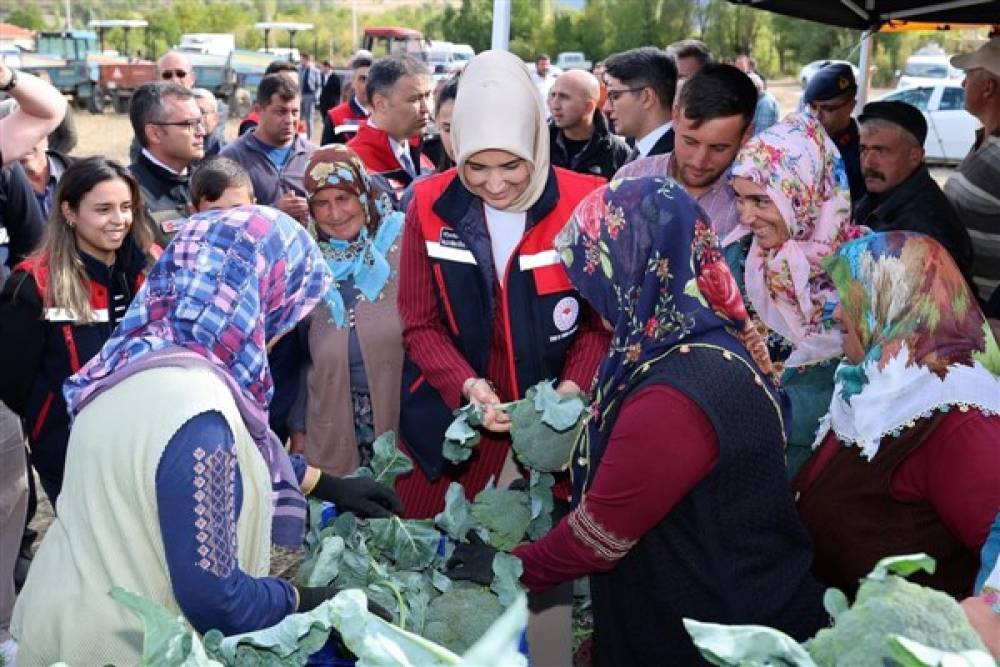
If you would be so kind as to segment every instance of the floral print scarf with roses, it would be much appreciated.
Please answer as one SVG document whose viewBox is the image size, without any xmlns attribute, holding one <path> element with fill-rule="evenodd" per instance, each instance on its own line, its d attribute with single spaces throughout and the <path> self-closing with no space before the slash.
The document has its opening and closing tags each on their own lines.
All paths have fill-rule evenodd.
<svg viewBox="0 0 1000 667">
<path fill-rule="evenodd" d="M 614 329 L 609 355 L 599 367 L 589 425 L 579 444 L 587 448 L 586 453 L 574 457 L 574 497 L 579 499 L 603 453 L 609 425 L 604 423 L 612 405 L 621 397 L 621 391 L 644 365 L 678 346 L 697 343 L 711 345 L 752 360 L 766 375 L 772 372 L 765 344 L 751 324 L 737 284 L 721 254 L 717 239 L 703 211 L 674 180 L 644 177 L 615 180 L 584 198 L 554 243 L 571 281 L 592 306 Z M 586 459 L 585 467 L 579 465 L 580 458 Z"/>
<path fill-rule="evenodd" d="M 794 347 L 784 364 L 791 367 L 807 365 L 839 357 L 842 350 L 841 334 L 837 329 L 828 327 L 824 317 L 824 307 L 834 296 L 834 288 L 820 263 L 845 241 L 858 236 L 862 229 L 851 225 L 851 204 L 846 172 L 841 156 L 819 122 L 807 113 L 793 113 L 777 124 L 750 139 L 737 155 L 731 170 L 732 176 L 747 178 L 762 188 L 780 212 L 789 232 L 789 240 L 776 248 L 764 249 L 753 239 L 746 260 L 745 285 L 749 302 L 765 325 L 791 342 Z M 741 224 L 724 240 L 727 245 L 750 233 L 749 228 Z"/>
<path fill-rule="evenodd" d="M 844 359 L 837 368 L 832 404 L 817 433 L 817 445 L 831 428 L 843 442 L 859 446 L 866 457 L 875 457 L 884 436 L 899 436 L 902 430 L 937 411 L 975 407 L 987 414 L 1000 414 L 1000 348 L 972 292 L 949 253 L 937 241 L 918 233 L 896 231 L 870 235 L 845 244 L 824 263 L 838 291 L 844 316 L 857 325 L 854 333 L 865 357 L 856 365 Z"/>
</svg>

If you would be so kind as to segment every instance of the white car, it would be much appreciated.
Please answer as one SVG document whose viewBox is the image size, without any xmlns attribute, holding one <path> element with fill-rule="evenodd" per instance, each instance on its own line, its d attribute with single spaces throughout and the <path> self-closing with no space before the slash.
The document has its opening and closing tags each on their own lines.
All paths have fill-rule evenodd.
<svg viewBox="0 0 1000 667">
<path fill-rule="evenodd" d="M 901 101 L 912 105 L 922 111 L 928 123 L 928 134 L 924 145 L 927 160 L 937 162 L 959 162 L 967 155 L 975 140 L 975 132 L 980 126 L 979 121 L 965 109 L 965 92 L 961 85 L 953 82 L 926 86 L 919 86 L 896 90 L 880 98 L 880 101 Z"/>
<path fill-rule="evenodd" d="M 858 68 L 853 64 L 848 61 L 842 60 L 817 60 L 809 63 L 800 70 L 799 76 L 799 80 L 803 89 L 805 89 L 813 75 L 825 66 L 833 64 L 846 64 L 850 66 L 854 74 L 855 81 L 859 81 L 860 77 Z"/>
<path fill-rule="evenodd" d="M 899 77 L 897 89 L 924 86 L 934 86 L 940 83 L 960 83 L 964 77 L 964 73 L 950 65 L 950 55 L 913 55 L 907 61 L 902 71 L 896 73 Z"/>
</svg>

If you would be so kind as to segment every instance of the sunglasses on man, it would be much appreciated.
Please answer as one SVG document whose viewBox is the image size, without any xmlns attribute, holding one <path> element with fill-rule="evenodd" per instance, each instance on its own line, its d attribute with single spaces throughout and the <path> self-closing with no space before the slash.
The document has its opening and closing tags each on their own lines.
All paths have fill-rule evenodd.
<svg viewBox="0 0 1000 667">
<path fill-rule="evenodd" d="M 182 69 L 169 69 L 161 72 L 161 78 L 165 80 L 170 80 L 176 77 L 176 78 L 180 79 L 185 78 L 188 74 L 188 72 Z"/>
</svg>

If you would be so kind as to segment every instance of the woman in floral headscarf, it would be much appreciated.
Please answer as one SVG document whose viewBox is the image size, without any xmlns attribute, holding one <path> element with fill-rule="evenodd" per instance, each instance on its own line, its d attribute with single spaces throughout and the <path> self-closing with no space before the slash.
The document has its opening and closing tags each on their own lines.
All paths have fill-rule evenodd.
<svg viewBox="0 0 1000 667">
<path fill-rule="evenodd" d="M 305 184 L 318 243 L 335 281 L 306 323 L 311 364 L 308 371 L 307 412 L 303 452 L 310 463 L 332 474 L 345 475 L 370 462 L 373 441 L 380 434 L 398 429 L 403 352 L 402 326 L 396 305 L 399 253 L 404 214 L 394 211 L 389 196 L 376 186 L 357 155 L 344 145 L 330 145 L 315 151 L 306 169 Z"/>
<path fill-rule="evenodd" d="M 116 586 L 144 596 L 187 620 L 200 634 L 215 628 L 228 635 L 270 627 L 292 612 L 309 610 L 336 592 L 328 588 L 301 587 L 269 575 L 271 541 L 289 547 L 301 547 L 305 526 L 305 492 L 363 514 L 388 514 L 387 507 L 400 508 L 392 491 L 369 480 L 335 478 L 288 457 L 267 421 L 273 385 L 265 350 L 303 318 L 322 297 L 331 282 L 329 272 L 315 244 L 297 222 L 275 209 L 246 206 L 197 215 L 186 224 L 150 271 L 147 280 L 101 352 L 65 383 L 64 394 L 73 421 L 57 518 L 45 536 L 14 610 L 13 629 L 23 664 L 135 665 L 142 658 L 142 622 L 107 594 Z"/>
<path fill-rule="evenodd" d="M 860 230 L 850 224 L 851 202 L 842 159 L 819 122 L 807 114 L 791 114 L 778 124 L 750 139 L 732 165 L 733 185 L 737 193 L 741 224 L 725 239 L 726 257 L 743 293 L 753 320 L 764 336 L 792 408 L 788 455 L 788 468 L 792 475 L 809 455 L 818 421 L 828 407 L 833 384 L 833 372 L 841 353 L 841 333 L 824 318 L 824 308 L 835 292 L 820 262 L 846 240 L 860 234 Z"/>
<path fill-rule="evenodd" d="M 614 181 L 585 198 L 556 242 L 570 279 L 595 310 L 614 327 L 610 354 L 600 366 L 590 421 L 573 457 L 574 510 L 542 540 L 514 550 L 524 563 L 523 583 L 535 592 L 589 573 L 593 598 L 595 663 L 610 665 L 691 665 L 702 661 L 682 625 L 682 617 L 721 623 L 769 625 L 804 639 L 826 622 L 819 587 L 810 574 L 812 556 L 808 539 L 795 514 L 784 467 L 782 409 L 768 373 L 771 363 L 754 329 L 704 213 L 674 181 L 642 178 Z M 492 576 L 481 546 L 459 545 L 452 563 L 451 576 L 483 581 Z"/>
<path fill-rule="evenodd" d="M 850 591 L 881 557 L 924 551 L 937 559 L 937 570 L 923 581 L 958 598 L 970 594 L 980 565 L 980 552 L 1000 505 L 1000 349 L 969 288 L 948 252 L 931 238 L 907 231 L 872 235 L 847 243 L 825 262 L 841 301 L 833 315 L 843 327 L 845 360 L 839 365 L 830 413 L 821 426 L 818 452 L 793 481 L 799 496 L 798 511 L 816 546 L 815 574 L 823 583 Z"/>
</svg>

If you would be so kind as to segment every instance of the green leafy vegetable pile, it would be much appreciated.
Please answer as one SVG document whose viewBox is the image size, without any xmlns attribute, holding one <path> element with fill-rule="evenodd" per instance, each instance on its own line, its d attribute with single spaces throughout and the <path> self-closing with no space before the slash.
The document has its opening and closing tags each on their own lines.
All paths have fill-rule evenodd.
<svg viewBox="0 0 1000 667">
<path fill-rule="evenodd" d="M 525 595 L 519 595 L 493 624 L 479 630 L 480 638 L 461 656 L 442 646 L 387 622 L 369 612 L 364 592 L 346 589 L 308 613 L 290 615 L 277 625 L 255 632 L 225 638 L 215 631 L 207 633 L 203 640 L 182 619 L 152 601 L 116 587 L 110 593 L 112 597 L 127 607 L 143 621 L 144 641 L 140 667 L 240 667 L 262 665 L 277 667 L 305 665 L 309 654 L 323 646 L 332 630 L 336 630 L 344 643 L 357 658 L 357 667 L 525 667 L 528 661 L 519 651 L 520 637 L 527 623 L 528 613 Z"/>
<path fill-rule="evenodd" d="M 833 626 L 822 630 L 812 639 L 801 645 L 780 631 L 760 626 L 725 626 L 684 619 L 685 626 L 703 656 L 714 665 L 737 667 L 762 667 L 783 665 L 793 667 L 932 667 L 948 665 L 976 667 L 994 665 L 958 603 L 947 594 L 909 582 L 902 577 L 921 570 L 933 573 L 935 566 L 933 558 L 921 554 L 883 559 L 862 582 L 853 606 L 849 606 L 846 596 L 838 589 L 828 589 L 823 603 L 833 619 Z"/>
<path fill-rule="evenodd" d="M 519 581 L 523 568 L 520 560 L 508 552 L 526 539 L 537 539 L 551 528 L 553 476 L 533 471 L 526 490 L 496 489 L 491 482 L 470 504 L 460 483 L 452 483 L 446 493 L 446 508 L 432 520 L 360 519 L 348 512 L 325 524 L 323 503 L 310 500 L 310 527 L 305 541 L 306 555 L 298 571 L 298 582 L 308 586 L 333 586 L 340 589 L 357 588 L 391 613 L 397 626 L 440 643 L 458 654 L 469 648 L 524 590 Z M 468 583 L 454 584 L 443 572 L 456 544 L 465 540 L 472 530 L 488 544 L 499 550 L 493 561 L 494 579 L 489 587 Z M 412 468 L 410 460 L 398 450 L 390 433 L 376 439 L 371 466 L 357 473 L 386 481 Z"/>
<path fill-rule="evenodd" d="M 562 396 L 555 390 L 553 381 L 546 380 L 528 389 L 523 399 L 493 406 L 511 415 L 511 437 L 514 450 L 520 462 L 530 469 L 542 472 L 559 472 L 568 467 L 577 435 L 584 421 L 586 404 L 580 396 Z M 477 429 L 482 426 L 485 410 L 483 406 L 470 403 L 455 412 L 455 418 L 446 431 L 443 452 L 445 458 L 455 463 L 467 460 L 480 440 L 480 433 Z"/>
</svg>

